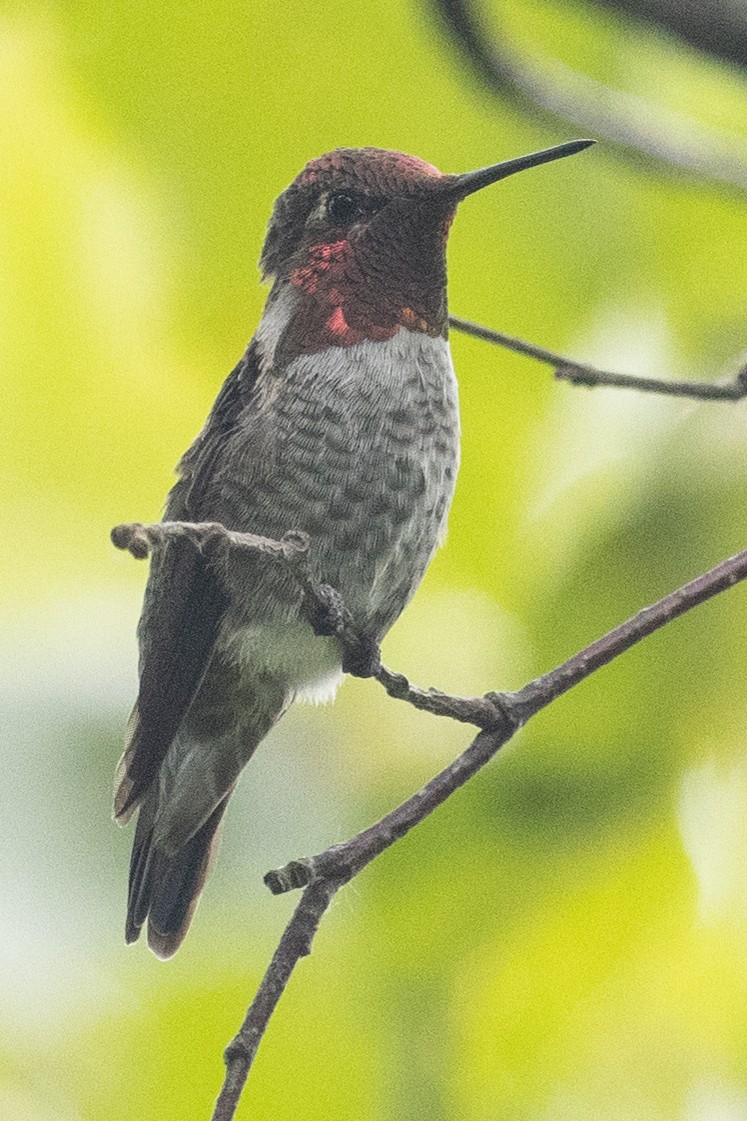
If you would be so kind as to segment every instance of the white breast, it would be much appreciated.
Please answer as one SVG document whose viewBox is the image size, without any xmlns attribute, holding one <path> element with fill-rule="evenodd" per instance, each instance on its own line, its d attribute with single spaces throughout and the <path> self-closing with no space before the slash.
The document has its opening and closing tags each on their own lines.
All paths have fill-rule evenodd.
<svg viewBox="0 0 747 1121">
<path fill-rule="evenodd" d="M 390 341 L 369 341 L 297 357 L 283 370 L 263 374 L 273 381 L 260 413 L 248 423 L 246 432 L 247 462 L 260 430 L 267 450 L 259 465 L 253 457 L 251 487 L 236 483 L 235 495 L 241 499 L 241 518 L 226 485 L 226 509 L 220 519 L 275 538 L 293 527 L 305 530 L 311 538 L 311 561 L 318 578 L 338 589 L 359 626 L 378 640 L 390 628 L 416 589 L 444 533 L 459 462 L 459 425 L 457 387 L 447 341 L 402 329 Z M 250 586 L 236 587 L 232 624 L 241 630 L 242 661 L 287 677 L 292 694 L 328 691 L 340 670 L 334 644 L 315 638 L 288 601 L 276 607 L 272 586 L 261 578 Z M 269 358 L 280 334 L 281 306 L 258 334 Z"/>
</svg>

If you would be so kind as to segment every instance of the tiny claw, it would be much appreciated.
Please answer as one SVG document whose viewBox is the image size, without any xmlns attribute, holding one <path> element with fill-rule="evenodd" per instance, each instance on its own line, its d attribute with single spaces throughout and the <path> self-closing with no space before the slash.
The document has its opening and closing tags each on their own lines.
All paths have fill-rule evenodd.
<svg viewBox="0 0 747 1121">
<path fill-rule="evenodd" d="M 119 524 L 112 528 L 110 532 L 110 538 L 115 547 L 119 549 L 128 549 L 132 534 L 133 525 L 124 523 L 126 524 Z"/>
<path fill-rule="evenodd" d="M 372 638 L 364 635 L 358 637 L 354 644 L 350 643 L 346 645 L 343 651 L 342 664 L 343 671 L 357 677 L 365 678 L 376 677 L 381 669 L 381 655 L 378 643 Z"/>
<path fill-rule="evenodd" d="M 149 543 L 140 523 L 125 523 L 114 527 L 110 533 L 110 538 L 115 547 L 128 551 L 137 559 L 144 559 L 148 556 L 150 549 Z"/>
<path fill-rule="evenodd" d="M 305 609 L 307 618 L 316 636 L 334 636 L 339 633 L 343 623 L 343 607 L 342 598 L 336 590 L 329 585 L 323 584 L 316 589 L 316 598 L 307 603 Z"/>
<path fill-rule="evenodd" d="M 148 540 L 144 533 L 136 531 L 133 535 L 129 544 L 129 550 L 132 556 L 138 559 L 144 559 L 148 557 L 150 549 Z"/>
<path fill-rule="evenodd" d="M 293 529 L 286 532 L 281 539 L 282 546 L 285 546 L 286 552 L 293 554 L 304 553 L 308 552 L 310 544 L 310 537 L 305 531 L 298 529 Z"/>
</svg>

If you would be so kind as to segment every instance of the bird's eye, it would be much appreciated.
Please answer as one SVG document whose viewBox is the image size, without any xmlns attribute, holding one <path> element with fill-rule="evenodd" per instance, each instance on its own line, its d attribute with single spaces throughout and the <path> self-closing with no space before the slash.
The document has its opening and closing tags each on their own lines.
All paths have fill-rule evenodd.
<svg viewBox="0 0 747 1121">
<path fill-rule="evenodd" d="M 345 226 L 351 223 L 362 214 L 362 208 L 358 199 L 347 193 L 339 192 L 331 194 L 327 206 L 327 214 L 329 219 L 334 225 Z"/>
</svg>

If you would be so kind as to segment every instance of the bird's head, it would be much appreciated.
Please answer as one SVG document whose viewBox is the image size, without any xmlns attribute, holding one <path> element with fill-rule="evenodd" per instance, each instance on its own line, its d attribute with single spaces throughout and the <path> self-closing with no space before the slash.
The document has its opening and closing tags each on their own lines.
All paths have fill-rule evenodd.
<svg viewBox="0 0 747 1121">
<path fill-rule="evenodd" d="M 417 157 L 377 148 L 339 148 L 310 162 L 276 201 L 261 257 L 262 273 L 297 289 L 303 310 L 303 350 L 310 351 L 329 345 L 348 345 L 365 339 L 387 339 L 402 327 L 432 335 L 445 334 L 447 326 L 445 250 L 448 232 L 459 203 L 470 194 L 519 171 L 581 151 L 594 142 L 583 139 L 464 174 L 444 174 Z"/>
</svg>

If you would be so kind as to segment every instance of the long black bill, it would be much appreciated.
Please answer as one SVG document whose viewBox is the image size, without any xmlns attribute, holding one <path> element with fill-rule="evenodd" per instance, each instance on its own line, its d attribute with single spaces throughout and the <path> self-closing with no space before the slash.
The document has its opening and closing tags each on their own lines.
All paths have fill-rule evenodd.
<svg viewBox="0 0 747 1121">
<path fill-rule="evenodd" d="M 570 156 L 582 151 L 594 144 L 595 140 L 583 139 L 565 143 L 474 171 L 448 177 L 451 181 L 448 193 L 455 201 L 459 201 L 471 194 L 487 186 L 516 173 L 549 162 Z"/>
</svg>

